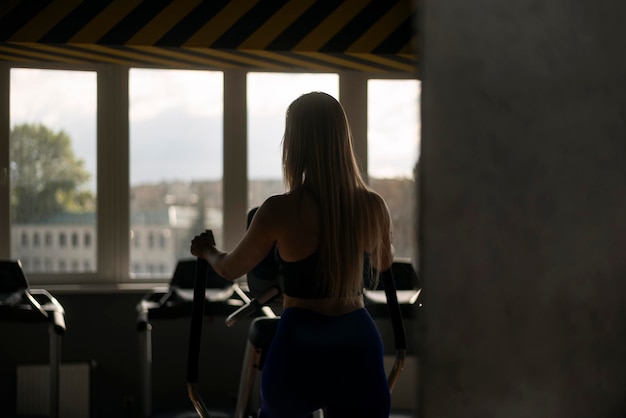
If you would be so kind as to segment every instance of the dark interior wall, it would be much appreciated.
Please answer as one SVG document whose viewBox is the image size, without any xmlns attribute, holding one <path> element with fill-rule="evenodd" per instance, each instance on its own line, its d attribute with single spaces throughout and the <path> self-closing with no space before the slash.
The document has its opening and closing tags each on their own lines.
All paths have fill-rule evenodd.
<svg viewBox="0 0 626 418">
<path fill-rule="evenodd" d="M 124 417 L 140 417 L 142 395 L 139 334 L 136 328 L 136 305 L 146 292 L 124 292 L 109 293 L 52 293 L 63 306 L 66 312 L 67 333 L 62 339 L 62 363 L 92 362 L 96 365 L 92 378 L 92 404 L 95 418 Z M 223 317 L 205 318 L 203 323 L 199 386 L 204 400 L 208 406 L 230 407 L 235 405 L 250 319 L 242 320 L 231 327 L 226 327 Z M 152 410 L 155 416 L 171 412 L 191 411 L 193 407 L 187 395 L 186 377 L 189 319 L 152 320 Z M 49 360 L 48 328 L 46 324 L 29 324 L 0 322 L 0 413 L 0 417 L 14 415 L 16 407 L 16 371 L 18 365 L 47 364 Z M 372 313 L 376 318 L 388 355 L 395 355 L 393 333 L 389 321 L 383 318 L 387 309 L 379 305 Z M 415 355 L 419 336 L 415 331 L 417 315 L 413 308 L 403 310 L 407 332 L 408 355 Z M 414 389 L 399 387 L 398 391 L 414 391 Z"/>
<path fill-rule="evenodd" d="M 53 294 L 63 306 L 66 312 L 67 333 L 62 339 L 62 363 L 95 362 L 92 400 L 97 417 L 140 417 L 141 399 L 141 380 L 139 342 L 139 335 L 136 329 L 136 305 L 145 292 L 125 292 L 106 294 Z M 249 320 L 242 321 L 231 328 L 226 327 L 222 318 L 205 318 L 202 338 L 201 365 L 199 386 L 208 405 L 214 401 L 222 405 L 233 402 L 237 392 Z M 153 366 L 152 370 L 153 398 L 153 410 L 155 414 L 164 411 L 194 409 L 187 396 L 186 373 L 189 321 L 184 319 L 152 321 Z M 0 322 L 0 396 L 0 416 L 15 413 L 16 397 L 16 365 L 48 363 L 48 332 L 46 324 L 24 324 Z"/>
<path fill-rule="evenodd" d="M 626 164 L 626 42 L 626 3 L 606 0 L 502 1 L 427 0 L 424 5 L 421 173 L 421 262 L 426 314 L 425 417 L 547 417 L 623 417 L 626 413 Z"/>
</svg>

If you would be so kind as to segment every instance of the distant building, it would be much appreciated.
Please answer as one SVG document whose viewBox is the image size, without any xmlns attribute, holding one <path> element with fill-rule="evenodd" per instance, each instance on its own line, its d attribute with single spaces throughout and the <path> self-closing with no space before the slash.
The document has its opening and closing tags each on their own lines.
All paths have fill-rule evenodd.
<svg viewBox="0 0 626 418">
<path fill-rule="evenodd" d="M 20 259 L 26 272 L 47 273 L 80 273 L 95 272 L 97 268 L 97 247 L 95 213 L 80 214 L 64 214 L 39 223 L 27 224 L 13 224 L 11 236 L 11 253 L 14 258 Z M 174 205 L 170 205 L 150 212 L 134 213 L 131 220 L 130 243 L 130 277 L 145 278 L 170 276 L 180 258 L 189 257 L 189 243 L 196 232 L 192 230 L 197 221 L 197 208 Z M 204 218 L 208 225 L 221 225 L 222 213 L 221 208 L 204 208 Z M 216 236 L 222 236 L 221 226 L 214 229 Z"/>
<path fill-rule="evenodd" d="M 179 259 L 190 257 L 189 248 L 192 237 L 206 229 L 212 229 L 218 243 L 222 242 L 222 182 L 218 180 L 199 182 L 171 182 L 136 186 L 131 189 L 130 270 L 131 278 L 170 277 Z M 19 258 L 27 272 L 46 273 L 84 273 L 97 271 L 96 213 L 76 214 L 64 213 L 41 222 L 29 224 L 13 224 L 11 232 L 11 253 L 13 258 Z M 373 187 L 379 191 L 390 207 L 394 229 L 394 248 L 397 256 L 413 258 L 416 246 L 414 200 L 415 192 L 413 179 L 370 179 Z M 281 180 L 251 180 L 248 187 L 250 207 L 258 206 L 270 195 L 284 193 L 284 185 Z"/>
</svg>

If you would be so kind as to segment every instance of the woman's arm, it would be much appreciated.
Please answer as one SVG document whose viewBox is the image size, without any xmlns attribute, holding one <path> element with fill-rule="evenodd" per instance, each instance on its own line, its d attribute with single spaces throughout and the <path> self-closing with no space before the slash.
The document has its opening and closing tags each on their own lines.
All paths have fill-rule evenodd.
<svg viewBox="0 0 626 418">
<path fill-rule="evenodd" d="M 212 232 L 208 231 L 193 238 L 191 245 L 191 253 L 208 261 L 217 274 L 228 280 L 234 280 L 249 272 L 254 267 L 272 250 L 277 240 L 277 218 L 276 213 L 280 200 L 278 196 L 267 199 L 257 211 L 248 229 L 240 241 L 232 251 L 226 252 L 216 248 Z"/>
</svg>

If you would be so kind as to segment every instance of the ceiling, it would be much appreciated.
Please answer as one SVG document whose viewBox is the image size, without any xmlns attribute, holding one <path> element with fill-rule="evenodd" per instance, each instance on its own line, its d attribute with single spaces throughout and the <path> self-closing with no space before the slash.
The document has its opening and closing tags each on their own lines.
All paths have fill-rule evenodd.
<svg viewBox="0 0 626 418">
<path fill-rule="evenodd" d="M 42 62 L 70 64 L 103 63 L 143 67 L 195 69 L 219 69 L 240 68 L 270 71 L 361 71 L 373 73 L 418 74 L 418 68 L 415 6 L 412 0 L 260 0 L 51 0 L 3 0 L 0 4 L 0 61 L 28 64 Z"/>
</svg>

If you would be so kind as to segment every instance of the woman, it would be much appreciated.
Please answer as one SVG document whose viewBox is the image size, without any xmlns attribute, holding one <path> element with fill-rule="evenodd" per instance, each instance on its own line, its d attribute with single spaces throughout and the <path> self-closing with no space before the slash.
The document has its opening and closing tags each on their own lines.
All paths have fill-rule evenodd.
<svg viewBox="0 0 626 418">
<path fill-rule="evenodd" d="M 384 200 L 363 182 L 353 151 L 350 131 L 343 107 L 331 96 L 317 91 L 299 97 L 288 107 L 283 142 L 283 173 L 289 192 L 268 198 L 259 208 L 246 233 L 236 247 L 229 253 L 217 250 L 211 233 L 197 236 L 192 240 L 191 253 L 208 261 L 217 273 L 232 281 L 253 269 L 274 247 L 284 280 L 284 309 L 263 370 L 261 386 L 262 403 L 260 416 L 267 418 L 295 418 L 308 416 L 317 409 L 324 408 L 327 417 L 389 417 L 390 396 L 383 364 L 383 349 L 381 337 L 371 317 L 364 307 L 363 293 L 364 277 L 375 287 L 378 272 L 389 269 L 393 258 L 390 215 Z"/>
</svg>

